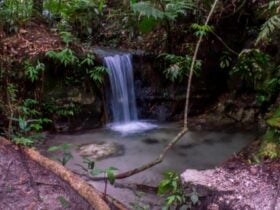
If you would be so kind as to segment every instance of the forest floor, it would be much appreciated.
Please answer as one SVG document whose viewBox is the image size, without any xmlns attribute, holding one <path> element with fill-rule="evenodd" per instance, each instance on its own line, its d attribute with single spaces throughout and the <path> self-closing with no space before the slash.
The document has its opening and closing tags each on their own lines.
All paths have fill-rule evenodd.
<svg viewBox="0 0 280 210">
<path fill-rule="evenodd" d="M 280 210 L 280 159 L 268 160 L 261 163 L 250 164 L 239 156 L 236 156 L 225 162 L 222 166 L 215 169 L 205 170 L 200 171 L 196 170 L 187 170 L 181 175 L 185 184 L 191 182 L 196 188 L 201 197 L 202 205 L 197 209 L 218 210 Z"/>
<path fill-rule="evenodd" d="M 92 209 L 89 204 L 64 181 L 50 171 L 42 167 L 23 154 L 20 149 L 10 144 L 6 145 L 0 144 L 0 210 L 13 210 L 20 209 L 25 210 L 50 209 L 54 210 L 71 209 L 75 210 L 82 209 L 86 210 L 88 209 Z"/>
</svg>

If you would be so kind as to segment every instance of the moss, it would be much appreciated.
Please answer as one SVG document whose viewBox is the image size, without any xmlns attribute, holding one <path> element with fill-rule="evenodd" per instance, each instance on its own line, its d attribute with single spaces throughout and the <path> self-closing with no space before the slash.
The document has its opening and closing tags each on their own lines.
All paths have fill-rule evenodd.
<svg viewBox="0 0 280 210">
<path fill-rule="evenodd" d="M 276 142 L 263 142 L 260 148 L 259 155 L 262 157 L 267 157 L 271 159 L 273 159 L 279 157 L 280 157 L 280 144 Z"/>
<path fill-rule="evenodd" d="M 263 137 L 263 139 L 260 147 L 259 152 L 260 157 L 267 157 L 272 159 L 275 158 L 280 157 L 280 107 L 278 107 L 267 121 L 268 128 L 267 131 Z"/>
<path fill-rule="evenodd" d="M 259 156 L 262 158 L 267 157 L 273 159 L 279 157 L 280 157 L 280 130 L 273 128 L 269 127 L 267 131 L 263 137 L 262 143 L 261 143 L 259 151 Z"/>
<path fill-rule="evenodd" d="M 267 123 L 270 127 L 280 129 L 280 117 L 274 117 L 269 119 L 268 118 Z"/>
<path fill-rule="evenodd" d="M 276 130 L 272 128 L 268 128 L 268 129 L 263 137 L 263 141 L 268 142 L 277 142 L 277 138 L 278 136 L 276 131 L 274 131 Z"/>
<path fill-rule="evenodd" d="M 280 129 L 280 107 L 278 107 L 273 113 L 272 115 L 267 121 L 268 126 L 272 128 Z"/>
</svg>

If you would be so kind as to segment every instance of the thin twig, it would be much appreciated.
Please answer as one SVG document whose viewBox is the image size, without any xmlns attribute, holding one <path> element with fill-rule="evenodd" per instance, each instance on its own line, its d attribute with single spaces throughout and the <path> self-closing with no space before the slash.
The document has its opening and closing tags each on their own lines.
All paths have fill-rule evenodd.
<svg viewBox="0 0 280 210">
<path fill-rule="evenodd" d="M 211 32 L 224 46 L 227 50 L 233 54 L 238 56 L 239 54 L 239 53 L 232 49 L 225 43 L 221 37 L 217 35 L 214 31 L 211 31 Z"/>
<path fill-rule="evenodd" d="M 198 42 L 197 42 L 196 46 L 192 60 L 189 77 L 188 79 L 188 83 L 186 97 L 185 111 L 184 118 L 184 128 L 187 129 L 188 127 L 188 120 L 189 104 L 191 88 L 191 86 L 193 75 L 195 64 L 197 57 L 200 46 L 203 39 L 203 35 L 200 35 Z M 216 6 L 218 2 L 218 0 L 215 0 L 213 4 L 205 22 L 204 25 L 208 25 L 208 24 Z"/>
</svg>

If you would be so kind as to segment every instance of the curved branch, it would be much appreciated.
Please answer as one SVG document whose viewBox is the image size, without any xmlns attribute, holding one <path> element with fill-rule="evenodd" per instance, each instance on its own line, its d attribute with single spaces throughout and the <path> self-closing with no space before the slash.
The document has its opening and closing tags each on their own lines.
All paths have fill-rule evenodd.
<svg viewBox="0 0 280 210">
<path fill-rule="evenodd" d="M 125 172 L 115 175 L 115 178 L 118 179 L 123 179 L 139 173 L 148 169 L 162 162 L 164 159 L 168 151 L 188 132 L 188 129 L 185 129 L 185 128 L 175 136 L 163 150 L 159 156 L 157 158 L 150 162 L 141 166 Z M 89 179 L 96 181 L 104 180 L 104 177 L 92 177 Z"/>
<path fill-rule="evenodd" d="M 232 11 L 234 12 L 230 14 L 224 17 L 224 18 L 228 18 L 231 17 L 240 11 L 246 3 L 246 0 L 243 0 L 236 10 Z"/>
<path fill-rule="evenodd" d="M 201 35 L 200 34 L 199 39 L 196 45 L 196 46 L 192 60 L 189 77 L 188 79 L 188 83 L 186 97 L 185 111 L 184 118 L 184 128 L 187 129 L 188 125 L 188 121 L 189 103 L 190 95 L 192 79 L 193 78 L 194 68 L 198 53 L 201 43 L 203 39 L 203 35 Z M 204 25 L 208 25 L 209 22 L 211 17 L 212 17 L 213 13 L 218 2 L 218 0 L 215 0 L 208 15 L 204 24 Z"/>
<path fill-rule="evenodd" d="M 211 32 L 224 46 L 227 50 L 233 54 L 238 56 L 240 54 L 236 52 L 236 51 L 232 49 L 225 43 L 221 37 L 217 35 L 214 31 L 211 31 Z"/>
</svg>

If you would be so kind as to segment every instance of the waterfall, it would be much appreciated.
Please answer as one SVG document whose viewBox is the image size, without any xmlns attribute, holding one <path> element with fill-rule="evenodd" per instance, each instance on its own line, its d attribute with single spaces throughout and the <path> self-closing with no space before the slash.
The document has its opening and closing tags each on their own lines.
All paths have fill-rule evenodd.
<svg viewBox="0 0 280 210">
<path fill-rule="evenodd" d="M 108 56 L 104 58 L 106 65 L 109 70 L 109 75 L 111 88 L 111 92 L 110 103 L 112 111 L 113 116 L 113 120 L 115 123 L 122 122 L 128 122 L 137 120 L 137 111 L 135 99 L 133 71 L 130 53 L 121 55 Z"/>
<path fill-rule="evenodd" d="M 110 107 L 112 112 L 113 118 L 113 123 L 108 126 L 113 130 L 120 132 L 124 134 L 134 133 L 155 128 L 158 126 L 147 122 L 139 121 L 138 122 L 136 103 L 134 87 L 133 68 L 130 54 L 117 54 L 115 55 L 105 56 L 104 61 L 109 71 L 108 71 L 110 82 Z"/>
</svg>

